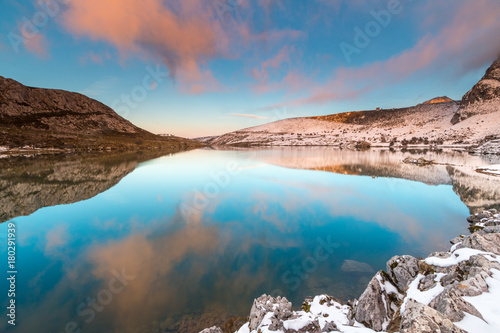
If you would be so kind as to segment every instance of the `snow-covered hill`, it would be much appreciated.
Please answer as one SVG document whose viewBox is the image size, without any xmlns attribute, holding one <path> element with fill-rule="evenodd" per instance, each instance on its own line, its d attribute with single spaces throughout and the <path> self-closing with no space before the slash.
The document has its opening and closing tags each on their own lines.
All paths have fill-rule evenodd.
<svg viewBox="0 0 500 333">
<path fill-rule="evenodd" d="M 286 119 L 259 126 L 248 128 L 225 134 L 205 142 L 215 145 L 260 146 L 302 146 L 317 145 L 340 146 L 354 146 L 357 142 L 366 141 L 373 146 L 406 145 L 418 144 L 423 145 L 459 145 L 468 146 L 477 145 L 500 137 L 500 83 L 500 59 L 488 69 L 484 78 L 465 95 L 462 101 L 448 101 L 444 98 L 435 99 L 435 103 L 429 103 L 406 108 L 351 112 L 323 116 Z"/>
</svg>

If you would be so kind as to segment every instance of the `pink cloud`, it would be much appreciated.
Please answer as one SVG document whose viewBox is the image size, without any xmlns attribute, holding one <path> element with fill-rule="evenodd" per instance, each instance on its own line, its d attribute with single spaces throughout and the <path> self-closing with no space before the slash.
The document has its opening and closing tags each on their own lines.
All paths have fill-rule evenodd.
<svg viewBox="0 0 500 333">
<path fill-rule="evenodd" d="M 48 42 L 45 36 L 41 33 L 31 34 L 26 32 L 26 29 L 22 29 L 20 22 L 18 25 L 21 35 L 24 40 L 24 46 L 27 51 L 35 55 L 45 59 L 49 57 L 48 48 Z"/>
<path fill-rule="evenodd" d="M 276 70 L 280 68 L 282 64 L 286 63 L 290 63 L 290 49 L 293 50 L 293 45 L 289 50 L 289 46 L 284 46 L 274 57 L 265 61 L 260 65 L 260 70 L 256 66 L 252 72 L 254 79 L 260 82 L 267 82 L 269 79 L 269 70 L 272 69 Z"/>
<path fill-rule="evenodd" d="M 190 78 L 197 73 L 202 73 L 199 66 L 205 63 L 207 59 L 214 57 L 218 54 L 217 48 L 220 28 L 216 22 L 210 21 L 209 14 L 203 10 L 206 6 L 200 1 L 184 1 L 175 10 L 165 5 L 159 0 L 144 1 L 136 0 L 111 0 L 106 2 L 99 0 L 74 0 L 68 3 L 68 7 L 63 16 L 64 25 L 73 35 L 87 37 L 93 40 L 102 40 L 110 43 L 118 49 L 122 57 L 126 58 L 132 55 L 151 58 L 160 58 L 168 67 L 173 78 L 178 76 Z"/>
<path fill-rule="evenodd" d="M 342 67 L 337 69 L 329 80 L 312 87 L 309 96 L 302 98 L 298 98 L 264 108 L 271 109 L 286 106 L 299 106 L 311 104 L 323 104 L 341 100 L 349 100 L 388 85 L 393 85 L 414 75 L 425 75 L 442 68 L 448 68 L 452 71 L 462 73 L 470 71 L 492 62 L 499 55 L 500 47 L 500 19 L 500 8 L 496 0 L 479 0 L 474 2 L 466 1 L 460 1 L 458 9 L 448 22 L 445 22 L 437 33 L 425 35 L 411 48 L 384 61 L 374 62 L 361 67 Z M 426 4 L 426 10 L 432 12 L 432 4 Z M 458 1 L 453 1 L 456 7 Z"/>
</svg>

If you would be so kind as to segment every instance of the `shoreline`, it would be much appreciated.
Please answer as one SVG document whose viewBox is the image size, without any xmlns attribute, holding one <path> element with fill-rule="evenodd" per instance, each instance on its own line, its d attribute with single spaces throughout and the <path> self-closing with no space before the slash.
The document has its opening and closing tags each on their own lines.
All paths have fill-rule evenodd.
<svg viewBox="0 0 500 333">
<path fill-rule="evenodd" d="M 394 256 L 386 263 L 386 270 L 377 272 L 359 298 L 348 302 L 344 302 L 328 295 L 321 295 L 305 299 L 299 312 L 292 310 L 292 303 L 285 298 L 263 295 L 254 300 L 249 317 L 249 321 L 239 328 L 238 333 L 255 333 L 278 332 L 290 333 L 321 332 L 399 332 L 403 333 L 432 332 L 500 332 L 500 320 L 495 313 L 495 305 L 500 296 L 500 214 L 495 208 L 471 215 L 467 218 L 471 234 L 458 236 L 450 241 L 452 245 L 448 251 L 431 253 L 427 258 L 418 259 L 408 255 Z M 223 333 L 219 327 L 203 329 L 200 333 Z"/>
</svg>

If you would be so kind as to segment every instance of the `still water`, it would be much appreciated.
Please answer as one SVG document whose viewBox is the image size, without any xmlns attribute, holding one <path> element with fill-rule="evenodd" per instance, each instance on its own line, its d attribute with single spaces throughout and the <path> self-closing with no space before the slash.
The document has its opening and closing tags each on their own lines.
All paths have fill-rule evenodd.
<svg viewBox="0 0 500 333">
<path fill-rule="evenodd" d="M 476 166 L 499 162 L 454 152 L 414 154 L 438 161 L 444 165 L 418 167 L 400 162 L 410 153 L 382 151 L 354 152 L 320 148 L 284 148 L 263 150 L 198 150 L 150 159 L 124 158 L 88 159 L 67 158 L 13 161 L 4 168 L 0 177 L 1 220 L 15 222 L 17 235 L 17 284 L 16 289 L 17 325 L 9 328 L 2 318 L 0 332 L 117 332 L 198 332 L 201 328 L 222 323 L 230 316 L 248 316 L 253 299 L 264 293 L 285 296 L 298 307 L 306 296 L 326 293 L 345 300 L 358 297 L 376 271 L 385 268 L 385 262 L 396 254 L 410 254 L 419 258 L 446 248 L 448 240 L 467 231 L 466 216 L 483 208 L 500 207 L 500 177 L 490 177 L 473 172 Z M 7 236 L 7 222 L 0 224 L 2 245 Z M 6 265 L 6 246 L 1 246 L 0 256 Z M 2 274 L 1 294 L 9 288 Z"/>
</svg>

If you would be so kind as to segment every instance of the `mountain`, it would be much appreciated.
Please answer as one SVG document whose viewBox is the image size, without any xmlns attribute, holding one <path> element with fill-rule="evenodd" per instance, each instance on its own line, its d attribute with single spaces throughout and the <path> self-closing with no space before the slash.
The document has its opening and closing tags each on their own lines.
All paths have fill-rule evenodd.
<svg viewBox="0 0 500 333">
<path fill-rule="evenodd" d="M 162 137 L 143 130 L 120 116 L 110 108 L 99 102 L 81 94 L 62 90 L 27 87 L 17 81 L 0 76 L 0 146 L 17 147 L 31 146 L 41 148 L 67 148 L 79 151 L 100 150 L 121 150 L 152 149 L 163 147 L 184 147 L 198 145 L 192 141 L 176 137 Z"/>
<path fill-rule="evenodd" d="M 499 112 L 500 96 L 500 58 L 489 67 L 481 80 L 469 91 L 463 96 L 460 108 L 454 116 L 452 120 L 452 124 L 456 124 L 472 116 L 495 112 Z"/>
<path fill-rule="evenodd" d="M 438 103 L 449 102 L 454 101 L 446 96 L 441 96 L 443 97 L 437 97 L 430 100 L 424 102 L 423 104 L 434 104 Z"/>
<path fill-rule="evenodd" d="M 485 77 L 468 92 L 461 101 L 453 101 L 446 97 L 439 97 L 413 107 L 394 109 L 380 109 L 365 111 L 348 112 L 323 116 L 286 119 L 259 126 L 248 128 L 225 134 L 204 142 L 214 145 L 257 146 L 288 146 L 323 145 L 353 148 L 366 141 L 366 145 L 386 147 L 393 146 L 420 145 L 448 145 L 473 147 L 500 137 L 500 78 L 500 60 L 497 60 L 487 71 Z"/>
</svg>

